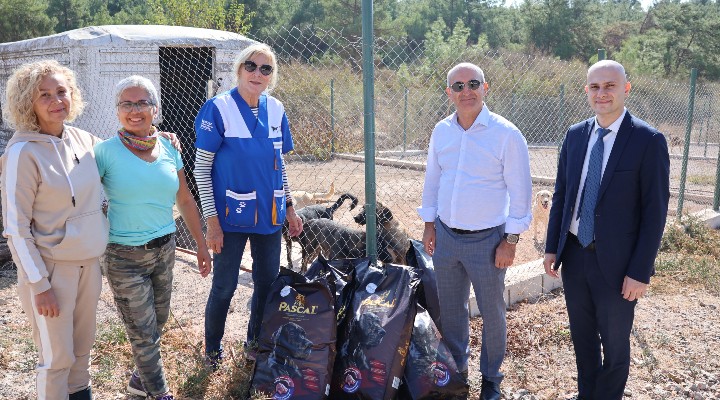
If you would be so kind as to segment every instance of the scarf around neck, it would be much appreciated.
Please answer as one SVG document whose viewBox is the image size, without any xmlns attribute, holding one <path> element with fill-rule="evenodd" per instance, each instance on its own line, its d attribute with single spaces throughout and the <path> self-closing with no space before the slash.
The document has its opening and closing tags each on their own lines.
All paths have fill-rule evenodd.
<svg viewBox="0 0 720 400">
<path fill-rule="evenodd" d="M 153 149 L 157 141 L 158 135 L 157 136 L 158 131 L 156 127 L 152 125 L 152 131 L 150 135 L 146 137 L 140 137 L 136 136 L 129 132 L 124 128 L 118 129 L 118 135 L 122 143 L 133 148 L 138 150 L 145 151 Z"/>
</svg>

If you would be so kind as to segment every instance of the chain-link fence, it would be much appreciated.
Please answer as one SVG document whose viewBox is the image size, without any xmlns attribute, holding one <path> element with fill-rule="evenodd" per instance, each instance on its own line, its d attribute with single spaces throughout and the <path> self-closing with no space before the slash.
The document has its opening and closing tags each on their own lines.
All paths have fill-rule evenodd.
<svg viewBox="0 0 720 400">
<path fill-rule="evenodd" d="M 415 210 L 420 203 L 428 141 L 435 123 L 453 111 L 444 92 L 446 71 L 460 61 L 470 61 L 482 67 L 491 89 L 486 100 L 490 109 L 515 123 L 528 140 L 535 190 L 552 189 L 559 148 L 567 127 L 592 115 L 583 92 L 586 64 L 479 48 L 427 50 L 422 44 L 399 38 L 377 38 L 375 46 L 375 104 L 376 186 L 377 200 L 392 212 L 397 228 L 410 238 L 421 239 L 423 225 Z M 183 157 L 192 190 L 197 193 L 192 177 L 194 158 L 194 118 L 206 98 L 233 87 L 232 60 L 250 41 L 236 34 L 191 28 L 134 26 L 89 28 L 51 37 L 0 45 L 0 81 L 5 82 L 13 69 L 24 63 L 52 57 L 75 70 L 88 107 L 75 124 L 103 138 L 112 137 L 119 125 L 115 114 L 114 83 L 135 73 L 150 78 L 161 91 L 161 129 L 177 133 L 183 145 Z M 346 192 L 358 198 L 361 205 L 366 202 L 365 190 L 361 39 L 345 36 L 340 32 L 289 28 L 255 39 L 269 44 L 279 55 L 279 84 L 273 95 L 284 103 L 295 142 L 295 154 L 286 158 L 291 190 L 304 192 L 310 204 L 331 204 Z M 672 213 L 676 213 L 688 114 L 689 83 L 634 76 L 628 70 L 633 86 L 627 109 L 666 133 L 672 154 L 671 167 Z M 700 81 L 695 99 L 694 118 L 688 149 L 684 212 L 694 212 L 711 207 L 716 181 L 720 117 L 716 99 L 717 85 Z M 543 251 L 543 233 L 535 238 L 532 232 L 523 235 L 517 260 L 523 262 L 539 258 Z M 360 207 L 351 212 L 347 202 L 334 212 L 334 219 L 342 226 L 357 233 L 365 230 L 354 219 Z M 179 219 L 179 246 L 194 249 L 193 241 Z M 297 243 L 289 255 L 296 267 L 302 260 Z M 349 245 L 334 241 L 330 247 Z M 6 139 L 10 132 L 4 124 Z M 283 265 L 288 255 L 282 254 Z M 4 84 L 0 96 L 4 99 Z"/>
</svg>

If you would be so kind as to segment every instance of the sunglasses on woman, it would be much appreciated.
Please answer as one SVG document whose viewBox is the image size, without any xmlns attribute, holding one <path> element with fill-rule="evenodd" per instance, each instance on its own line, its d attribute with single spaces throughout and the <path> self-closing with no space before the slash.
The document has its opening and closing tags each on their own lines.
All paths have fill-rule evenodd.
<svg viewBox="0 0 720 400">
<path fill-rule="evenodd" d="M 248 60 L 247 59 L 244 63 L 244 68 L 247 72 L 251 73 L 255 71 L 258 67 L 258 66 L 255 62 Z M 260 72 L 262 75 L 266 76 L 270 75 L 273 71 L 273 67 L 272 66 L 267 64 L 262 64 L 264 65 L 259 66 Z"/>
<path fill-rule="evenodd" d="M 482 83 L 478 80 L 473 79 L 467 82 L 463 82 L 459 81 L 452 84 L 451 87 L 453 91 L 458 93 L 462 92 L 466 85 L 468 86 L 470 90 L 476 90 L 480 87 Z"/>
</svg>

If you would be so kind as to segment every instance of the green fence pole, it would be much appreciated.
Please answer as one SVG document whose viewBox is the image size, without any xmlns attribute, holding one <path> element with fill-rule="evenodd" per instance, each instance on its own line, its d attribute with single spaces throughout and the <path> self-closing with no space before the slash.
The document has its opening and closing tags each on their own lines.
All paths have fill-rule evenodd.
<svg viewBox="0 0 720 400">
<path fill-rule="evenodd" d="M 331 79 L 330 84 L 330 100 L 331 122 L 331 155 L 334 155 L 335 151 L 335 133 L 334 129 L 335 125 L 334 106 L 334 79 Z"/>
<path fill-rule="evenodd" d="M 408 99 L 408 95 L 409 89 L 405 87 L 404 94 L 404 107 L 403 130 L 403 158 L 405 154 L 405 153 L 407 149 L 407 121 Z"/>
<path fill-rule="evenodd" d="M 714 192 L 713 205 L 712 209 L 715 211 L 720 211 L 720 151 L 718 151 L 718 157 L 716 169 L 716 183 Z"/>
<path fill-rule="evenodd" d="M 677 218 L 680 219 L 682 215 L 682 211 L 683 207 L 685 186 L 686 182 L 687 168 L 691 135 L 693 115 L 695 94 L 696 89 L 697 71 L 696 67 L 691 69 L 690 86 L 690 91 L 687 122 L 681 172 L 680 180 L 679 195 L 677 211 Z"/>
<path fill-rule="evenodd" d="M 375 145 L 374 92 L 374 74 L 373 51 L 374 40 L 373 35 L 373 0 L 362 0 L 362 38 L 363 72 L 364 123 L 365 151 L 365 194 L 366 202 L 365 206 L 366 216 L 366 254 L 373 265 L 377 262 L 376 205 Z"/>
<path fill-rule="evenodd" d="M 601 61 L 606 59 L 606 53 L 605 49 L 598 49 L 598 61 Z"/>
</svg>

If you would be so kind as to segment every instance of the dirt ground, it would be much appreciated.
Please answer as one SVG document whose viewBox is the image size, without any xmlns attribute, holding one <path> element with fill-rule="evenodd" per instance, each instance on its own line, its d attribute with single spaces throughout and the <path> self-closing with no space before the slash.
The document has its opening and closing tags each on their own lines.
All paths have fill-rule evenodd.
<svg viewBox="0 0 720 400">
<path fill-rule="evenodd" d="M 672 277 L 659 277 L 654 280 L 649 295 L 639 303 L 632 339 L 632 362 L 626 397 L 636 399 L 720 399 L 720 299 L 694 287 L 687 287 L 674 281 Z M 509 347 L 503 368 L 506 378 L 502 386 L 505 399 L 566 399 L 574 393 L 576 374 L 564 300 L 559 291 L 531 303 L 516 304 L 508 312 L 508 331 Z M 36 358 L 30 336 L 30 328 L 17 300 L 15 270 L 6 266 L 0 272 L 0 394 L 1 399 L 34 399 L 33 370 Z M 131 364 L 128 344 L 116 345 L 116 336 L 121 328 L 109 290 L 105 284 L 100 300 L 98 314 L 98 336 L 92 370 L 94 390 L 97 399 L 138 400 L 124 393 Z M 177 352 L 196 352 L 202 349 L 204 303 L 208 294 L 210 280 L 201 278 L 195 271 L 193 257 L 178 252 L 173 289 L 172 318 L 167 328 L 175 333 L 174 346 L 185 347 L 173 350 Z M 247 273 L 243 273 L 229 315 L 225 339 L 226 349 L 235 347 L 244 340 L 251 287 Z M 477 396 L 480 380 L 478 365 L 482 320 L 478 318 L 471 321 L 472 351 L 470 380 L 473 396 Z M 165 366 L 173 377 L 175 393 L 194 393 L 192 371 L 186 373 L 176 370 L 189 367 L 171 359 Z M 185 399 L 227 398 L 231 396 L 181 396 Z"/>
</svg>

